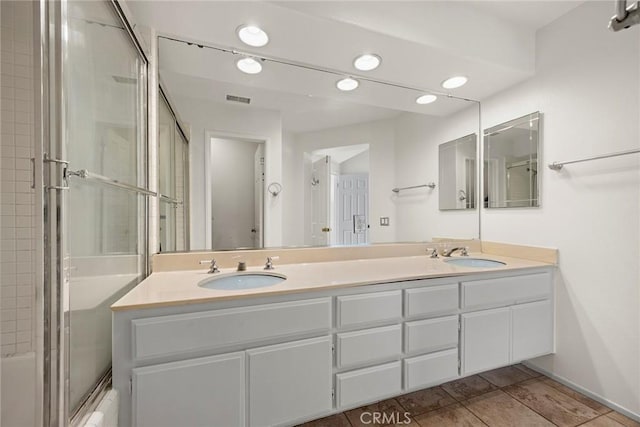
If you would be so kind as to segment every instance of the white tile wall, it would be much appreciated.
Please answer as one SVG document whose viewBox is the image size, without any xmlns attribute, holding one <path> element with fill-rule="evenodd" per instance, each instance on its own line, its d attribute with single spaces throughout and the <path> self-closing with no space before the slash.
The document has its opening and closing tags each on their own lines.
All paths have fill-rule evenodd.
<svg viewBox="0 0 640 427">
<path fill-rule="evenodd" d="M 35 280 L 34 268 L 35 244 L 34 192 L 31 188 L 32 172 L 30 158 L 34 157 L 34 101 L 33 10 L 31 1 L 4 1 L 0 2 L 0 213 L 0 352 L 2 356 L 34 350 Z"/>
</svg>

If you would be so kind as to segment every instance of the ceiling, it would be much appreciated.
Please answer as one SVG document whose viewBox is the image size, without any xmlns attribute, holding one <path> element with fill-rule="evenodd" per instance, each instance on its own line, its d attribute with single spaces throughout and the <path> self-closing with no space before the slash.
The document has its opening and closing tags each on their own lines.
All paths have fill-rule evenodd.
<svg viewBox="0 0 640 427">
<path fill-rule="evenodd" d="M 449 76 L 463 74 L 470 78 L 466 86 L 450 91 L 455 96 L 481 100 L 532 76 L 535 71 L 535 31 L 582 3 L 573 1 L 332 1 L 257 2 L 249 1 L 133 1 L 128 2 L 137 25 L 155 28 L 158 34 L 219 46 L 226 46 L 253 54 L 286 59 L 354 74 L 352 61 L 359 53 L 374 52 L 382 56 L 382 65 L 376 70 L 362 74 L 372 78 L 424 89 L 444 92 L 439 83 Z M 355 91 L 346 94 L 335 90 L 336 75 L 313 76 L 294 73 L 278 64 L 265 62 L 263 73 L 257 76 L 244 75 L 219 58 L 212 60 L 212 51 L 193 47 L 185 49 L 163 43 L 161 47 L 161 75 L 172 96 L 207 97 L 220 100 L 222 94 L 233 90 L 236 95 L 253 97 L 253 106 L 282 110 L 284 123 L 299 131 L 388 117 L 399 111 L 409 111 L 444 117 L 469 105 L 440 96 L 435 103 L 419 108 L 414 102 L 417 92 L 405 93 L 364 83 Z M 236 38 L 235 29 L 243 23 L 258 24 L 269 33 L 270 43 L 263 48 L 247 48 Z"/>
</svg>

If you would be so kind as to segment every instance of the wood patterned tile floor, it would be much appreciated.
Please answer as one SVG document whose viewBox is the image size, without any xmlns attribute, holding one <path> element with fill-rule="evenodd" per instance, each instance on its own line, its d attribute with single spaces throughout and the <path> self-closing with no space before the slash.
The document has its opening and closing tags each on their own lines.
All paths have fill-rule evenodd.
<svg viewBox="0 0 640 427">
<path fill-rule="evenodd" d="M 525 427 L 546 426 L 573 427 L 577 426 L 592 427 L 640 427 L 640 424 L 573 390 L 522 365 L 513 365 L 447 383 L 437 387 L 421 390 L 304 424 L 303 427 L 351 427 L 391 425 L 413 427 Z M 376 413 L 382 414 L 376 421 L 372 415 Z"/>
</svg>

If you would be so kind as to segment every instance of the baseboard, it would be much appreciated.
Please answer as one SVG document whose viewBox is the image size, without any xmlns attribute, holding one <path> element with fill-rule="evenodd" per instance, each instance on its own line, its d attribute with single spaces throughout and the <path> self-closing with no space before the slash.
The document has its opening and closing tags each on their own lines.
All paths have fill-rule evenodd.
<svg viewBox="0 0 640 427">
<path fill-rule="evenodd" d="M 640 423 L 640 414 L 637 414 L 605 398 L 586 389 L 561 376 L 556 375 L 556 374 L 534 365 L 527 361 L 523 361 L 522 364 L 531 369 L 549 377 L 562 384 L 600 403 Z"/>
</svg>

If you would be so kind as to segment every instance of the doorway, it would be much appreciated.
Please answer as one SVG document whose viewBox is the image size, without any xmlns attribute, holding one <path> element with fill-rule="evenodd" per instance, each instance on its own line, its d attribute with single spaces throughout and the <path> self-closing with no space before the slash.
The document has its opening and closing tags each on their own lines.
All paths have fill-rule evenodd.
<svg viewBox="0 0 640 427">
<path fill-rule="evenodd" d="M 305 244 L 315 246 L 369 244 L 369 144 L 333 147 L 305 153 L 304 166 L 307 170 L 304 177 L 310 177 L 305 184 Z"/>
<path fill-rule="evenodd" d="M 264 244 L 264 193 L 265 171 L 265 141 L 233 137 L 218 136 L 210 139 L 211 148 L 210 152 L 211 224 L 211 233 L 212 249 L 262 248 Z"/>
</svg>

